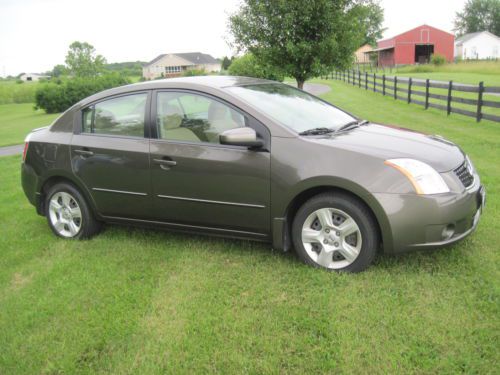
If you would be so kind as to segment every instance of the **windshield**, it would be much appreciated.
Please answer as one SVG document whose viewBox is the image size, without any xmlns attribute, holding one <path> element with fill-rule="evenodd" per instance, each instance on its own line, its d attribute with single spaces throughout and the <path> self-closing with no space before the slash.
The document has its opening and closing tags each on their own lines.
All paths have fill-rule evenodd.
<svg viewBox="0 0 500 375">
<path fill-rule="evenodd" d="M 343 125 L 356 120 L 352 116 L 306 93 L 288 85 L 276 83 L 271 83 L 267 84 L 259 84 L 244 86 L 234 86 L 228 88 L 231 92 L 251 105 L 258 109 L 266 115 L 287 127 L 299 133 L 315 128 L 326 128 L 335 130 Z"/>
</svg>

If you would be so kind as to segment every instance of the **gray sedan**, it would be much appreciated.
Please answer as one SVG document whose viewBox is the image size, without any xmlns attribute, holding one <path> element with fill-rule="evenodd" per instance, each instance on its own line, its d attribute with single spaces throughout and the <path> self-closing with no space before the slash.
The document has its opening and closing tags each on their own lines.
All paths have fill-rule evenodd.
<svg viewBox="0 0 500 375">
<path fill-rule="evenodd" d="M 473 232 L 479 222 L 485 198 L 484 189 L 471 161 L 458 146 L 440 137 L 364 121 L 318 98 L 284 84 L 251 78 L 211 76 L 162 80 L 129 85 L 101 92 L 83 100 L 69 109 L 49 127 L 38 129 L 27 135 L 22 165 L 22 185 L 27 197 L 57 236 L 75 239 L 88 238 L 99 232 L 103 223 L 131 224 L 270 242 L 275 249 L 286 251 L 293 248 L 301 260 L 310 265 L 327 269 L 355 272 L 365 269 L 380 251 L 391 253 L 444 246 L 457 242 Z"/>
</svg>

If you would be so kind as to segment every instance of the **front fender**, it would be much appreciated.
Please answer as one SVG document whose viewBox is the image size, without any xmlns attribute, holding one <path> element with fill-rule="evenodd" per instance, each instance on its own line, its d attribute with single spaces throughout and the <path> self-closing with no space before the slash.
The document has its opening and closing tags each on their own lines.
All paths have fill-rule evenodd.
<svg viewBox="0 0 500 375">
<path fill-rule="evenodd" d="M 308 197 L 316 192 L 330 190 L 342 190 L 356 196 L 368 206 L 374 215 L 380 228 L 382 239 L 384 246 L 384 251 L 389 252 L 393 252 L 393 238 L 389 220 L 386 213 L 379 202 L 374 195 L 360 185 L 350 180 L 344 178 L 333 176 L 316 176 L 301 181 L 289 189 L 285 194 L 281 207 L 274 207 L 273 212 L 277 215 L 273 221 L 273 243 L 275 248 L 287 249 L 290 241 L 288 237 L 287 231 L 291 223 L 287 223 L 286 219 L 295 203 L 303 197 Z"/>
</svg>

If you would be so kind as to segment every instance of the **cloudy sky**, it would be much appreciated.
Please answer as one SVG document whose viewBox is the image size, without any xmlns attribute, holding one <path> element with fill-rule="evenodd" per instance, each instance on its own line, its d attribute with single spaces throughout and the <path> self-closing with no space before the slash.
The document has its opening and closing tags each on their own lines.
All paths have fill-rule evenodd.
<svg viewBox="0 0 500 375">
<path fill-rule="evenodd" d="M 63 63 L 69 44 L 76 40 L 90 42 L 109 62 L 130 61 L 149 61 L 160 53 L 200 51 L 219 57 L 233 54 L 225 39 L 228 15 L 236 10 L 240 0 L 158 0 L 0 0 L 0 75 L 16 75 L 22 72 L 41 72 L 49 70 L 56 64 Z M 380 0 L 385 12 L 386 38 L 424 23 L 446 30 L 451 32 L 455 12 L 462 8 L 466 0 Z"/>
</svg>

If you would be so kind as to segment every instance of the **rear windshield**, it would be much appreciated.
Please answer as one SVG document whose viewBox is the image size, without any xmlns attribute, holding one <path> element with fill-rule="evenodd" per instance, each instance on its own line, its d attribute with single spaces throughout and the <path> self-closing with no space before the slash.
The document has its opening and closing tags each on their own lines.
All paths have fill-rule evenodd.
<svg viewBox="0 0 500 375">
<path fill-rule="evenodd" d="M 318 127 L 330 128 L 334 130 L 350 122 L 355 120 L 352 116 L 333 106 L 320 100 L 313 96 L 286 84 L 272 83 L 243 86 L 238 86 L 228 87 L 228 90 L 269 117 L 289 128 L 299 133 L 312 128 L 320 128 Z"/>
</svg>

